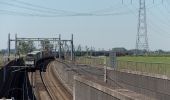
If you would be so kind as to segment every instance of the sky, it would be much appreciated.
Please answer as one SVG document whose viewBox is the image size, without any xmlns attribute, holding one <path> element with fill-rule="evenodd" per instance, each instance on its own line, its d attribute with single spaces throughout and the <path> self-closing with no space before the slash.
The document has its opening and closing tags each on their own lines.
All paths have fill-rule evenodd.
<svg viewBox="0 0 170 100">
<path fill-rule="evenodd" d="M 75 45 L 81 44 L 83 46 L 95 47 L 97 49 L 105 49 L 107 50 L 116 47 L 124 47 L 128 49 L 134 49 L 135 47 L 137 30 L 138 20 L 138 12 L 139 4 L 138 0 L 133 0 L 133 3 L 131 4 L 130 0 L 124 0 L 123 5 L 121 0 L 0 0 L 0 49 L 4 49 L 7 48 L 7 37 L 9 32 L 14 39 L 14 34 L 18 33 L 18 37 L 58 37 L 59 33 L 63 39 L 71 39 L 71 34 L 74 34 L 74 41 Z M 161 3 L 162 0 L 155 0 L 154 4 L 151 0 L 146 0 L 147 22 L 148 35 L 149 49 L 154 50 L 161 49 L 170 51 L 170 46 L 168 45 L 170 42 L 170 7 L 169 8 L 170 0 L 165 0 Z"/>
</svg>

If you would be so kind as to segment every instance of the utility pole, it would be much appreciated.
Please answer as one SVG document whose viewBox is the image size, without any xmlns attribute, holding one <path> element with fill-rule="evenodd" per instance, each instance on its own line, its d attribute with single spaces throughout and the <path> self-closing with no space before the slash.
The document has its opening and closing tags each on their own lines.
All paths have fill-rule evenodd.
<svg viewBox="0 0 170 100">
<path fill-rule="evenodd" d="M 15 61 L 16 59 L 18 50 L 17 45 L 17 34 L 15 34 Z"/>
<path fill-rule="evenodd" d="M 115 69 L 116 69 L 117 65 L 116 67 L 116 52 L 111 50 L 110 51 L 109 55 L 110 61 L 110 66 Z"/>
<path fill-rule="evenodd" d="M 139 50 L 143 50 L 146 51 L 146 54 L 149 50 L 148 40 L 147 33 L 147 29 L 146 14 L 146 7 L 145 0 L 139 0 L 139 8 L 138 23 L 137 33 L 136 44 L 136 55 L 139 55 Z"/>
<path fill-rule="evenodd" d="M 71 61 L 75 60 L 74 59 L 74 44 L 73 39 L 73 35 L 72 33 L 71 42 Z"/>
<path fill-rule="evenodd" d="M 59 58 L 61 61 L 61 35 L 59 33 Z"/>
<path fill-rule="evenodd" d="M 55 39 L 54 43 L 54 47 L 55 57 L 56 60 L 57 55 L 56 51 L 57 53 L 56 48 L 56 39 Z"/>
<path fill-rule="evenodd" d="M 6 80 L 6 67 L 3 67 L 3 82 L 7 81 Z M 3 61 L 3 62 L 5 66 L 5 61 Z"/>
<path fill-rule="evenodd" d="M 90 56 L 90 58 L 92 58 L 93 50 L 91 45 Z"/>
<path fill-rule="evenodd" d="M 107 59 L 105 55 L 104 62 L 104 82 L 107 83 L 107 68 L 106 63 Z"/>
<path fill-rule="evenodd" d="M 10 52 L 11 54 L 10 49 L 10 43 L 11 45 L 10 40 L 10 32 L 8 35 L 8 61 L 10 61 Z"/>
</svg>

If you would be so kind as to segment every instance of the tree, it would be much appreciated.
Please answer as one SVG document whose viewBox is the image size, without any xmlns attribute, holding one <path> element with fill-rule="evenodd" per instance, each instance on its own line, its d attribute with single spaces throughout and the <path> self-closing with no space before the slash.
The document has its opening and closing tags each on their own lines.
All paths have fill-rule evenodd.
<svg viewBox="0 0 170 100">
<path fill-rule="evenodd" d="M 33 42 L 34 41 L 29 41 L 27 42 L 28 44 L 28 52 L 34 51 L 36 48 Z"/>
<path fill-rule="evenodd" d="M 82 52 L 81 54 L 82 51 L 82 48 L 80 44 L 79 44 L 77 48 L 76 53 L 78 56 L 82 56 Z"/>
<path fill-rule="evenodd" d="M 22 54 L 26 54 L 26 53 L 34 51 L 36 49 L 33 43 L 33 41 L 27 41 L 29 42 L 21 41 L 20 41 L 18 46 L 17 49 L 18 47 L 18 52 Z"/>
<path fill-rule="evenodd" d="M 53 43 L 52 45 L 48 39 L 45 40 L 41 41 L 41 45 L 43 50 L 46 51 L 52 51 L 53 49 Z"/>
<path fill-rule="evenodd" d="M 85 48 L 87 56 L 89 55 L 89 47 L 87 46 L 85 46 Z"/>
</svg>

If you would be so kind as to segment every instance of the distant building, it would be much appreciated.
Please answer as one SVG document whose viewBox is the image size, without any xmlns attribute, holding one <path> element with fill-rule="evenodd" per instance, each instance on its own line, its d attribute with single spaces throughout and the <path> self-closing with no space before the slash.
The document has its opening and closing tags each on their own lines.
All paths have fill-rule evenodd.
<svg viewBox="0 0 170 100">
<path fill-rule="evenodd" d="M 115 48 L 111 49 L 115 52 L 116 52 L 116 56 L 124 56 L 128 54 L 127 50 L 125 48 L 121 47 L 117 48 Z"/>
</svg>

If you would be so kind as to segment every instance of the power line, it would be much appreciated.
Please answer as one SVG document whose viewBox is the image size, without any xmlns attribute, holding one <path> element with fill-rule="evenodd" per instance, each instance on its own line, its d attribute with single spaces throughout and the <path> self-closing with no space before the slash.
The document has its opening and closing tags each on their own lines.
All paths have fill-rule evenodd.
<svg viewBox="0 0 170 100">
<path fill-rule="evenodd" d="M 40 14 L 29 13 L 14 11 L 4 10 L 0 10 L 1 12 L 1 14 L 15 15 L 26 16 L 30 16 L 45 17 L 57 17 L 72 16 L 107 16 L 120 15 L 129 14 L 129 12 L 128 11 L 124 12 L 126 11 L 122 12 L 110 12 L 113 11 L 113 9 L 106 9 L 95 11 L 87 13 L 78 13 L 68 12 L 67 14 L 67 11 L 59 10 L 54 9 L 40 6 L 39 5 L 35 5 L 28 3 L 16 0 L 11 0 L 14 1 L 20 4 L 22 4 L 24 5 L 18 5 L 16 4 L 5 2 L 0 1 L 1 6 L 3 4 L 4 4 L 8 6 L 17 7 L 15 8 L 20 8 L 33 11 L 34 12 L 42 13 Z M 27 6 L 22 6 L 25 5 Z M 28 6 L 30 7 L 25 7 Z M 116 10 L 115 8 L 114 11 L 115 10 Z"/>
<path fill-rule="evenodd" d="M 124 6 L 128 9 L 129 9 L 132 14 L 136 17 L 137 17 L 137 10 L 135 11 L 130 8 L 126 5 Z"/>
<path fill-rule="evenodd" d="M 148 18 L 152 27 L 153 25 L 157 31 L 158 30 L 160 33 L 164 34 L 165 33 L 168 35 L 170 35 L 170 33 L 167 32 L 160 27 L 150 19 Z"/>
<path fill-rule="evenodd" d="M 166 22 L 163 18 L 162 20 L 163 16 L 165 18 L 163 15 L 163 13 L 159 10 L 161 9 L 157 10 L 157 12 L 160 11 L 159 13 L 162 13 L 158 15 L 162 15 L 162 17 L 160 17 L 154 13 L 149 10 L 148 10 L 151 15 L 155 17 L 154 18 L 157 18 L 155 19 L 160 22 L 158 23 L 164 25 L 164 27 L 170 28 L 168 27 L 170 24 L 168 23 L 168 19 L 166 19 Z M 150 18 L 150 20 L 154 19 L 152 18 Z M 149 17 L 148 16 L 148 18 L 149 18 Z"/>
<path fill-rule="evenodd" d="M 9 1 L 15 2 L 19 4 L 26 5 L 24 6 L 29 6 L 34 8 L 43 9 L 47 11 L 53 12 L 57 12 L 68 13 L 78 13 L 76 12 L 70 11 L 60 10 L 52 8 L 50 8 L 38 5 L 33 4 L 26 2 L 18 0 L 11 0 Z"/>
<path fill-rule="evenodd" d="M 168 38 L 170 38 L 170 33 L 168 36 L 168 33 L 165 33 L 156 28 L 151 25 L 148 25 L 148 26 L 150 29 L 150 31 L 154 32 L 154 36 L 157 35 L 159 35 L 159 39 L 161 36 L 163 39 Z M 152 35 L 152 34 L 151 33 L 151 35 Z"/>
<path fill-rule="evenodd" d="M 147 0 L 151 2 L 154 4 L 155 3 L 155 0 Z M 134 0 L 128 0 L 128 2 L 130 2 L 132 4 L 134 2 Z M 164 3 L 164 0 L 157 0 L 157 1 L 161 1 L 161 3 Z M 124 4 L 124 0 L 121 0 L 122 4 Z M 127 0 L 126 0 L 127 1 Z M 136 0 L 135 0 L 136 1 Z"/>
<path fill-rule="evenodd" d="M 0 14 L 12 15 L 23 16 L 38 17 L 67 17 L 71 16 L 69 17 L 74 16 L 111 16 L 124 15 L 131 14 L 128 12 L 123 12 L 115 13 L 101 14 L 86 13 L 78 14 L 66 14 L 54 15 L 56 14 L 53 15 L 41 14 L 27 13 L 15 11 L 5 10 L 0 10 Z"/>
<path fill-rule="evenodd" d="M 96 13 L 94 14 L 102 13 L 106 13 L 116 11 L 121 9 L 122 7 L 123 9 L 123 6 L 119 7 L 112 6 L 104 9 L 102 9 L 98 10 L 89 12 L 90 13 Z"/>
<path fill-rule="evenodd" d="M 57 12 L 46 10 L 42 9 L 44 10 L 40 9 L 27 7 L 21 5 L 11 4 L 13 3 L 4 2 L 0 1 L 1 6 L 3 4 L 4 4 L 8 6 L 17 7 L 15 8 L 20 8 L 33 11 L 36 12 L 44 13 L 57 14 L 59 13 L 66 14 L 64 13 L 68 14 L 65 12 Z M 72 13 L 71 12 L 71 14 L 72 14 Z M 74 13 L 73 12 L 73 14 L 74 14 Z M 76 13 L 75 12 L 75 14 L 76 14 Z"/>
</svg>

